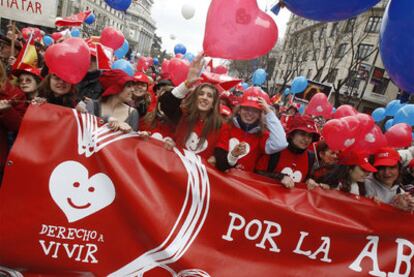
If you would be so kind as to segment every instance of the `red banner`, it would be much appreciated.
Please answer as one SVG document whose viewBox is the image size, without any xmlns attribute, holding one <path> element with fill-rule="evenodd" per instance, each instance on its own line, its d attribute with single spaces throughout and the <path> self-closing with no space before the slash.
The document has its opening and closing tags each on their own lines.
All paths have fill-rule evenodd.
<svg viewBox="0 0 414 277">
<path fill-rule="evenodd" d="M 0 265 L 26 273 L 75 274 L 90 273 L 100 276 L 365 276 L 411 276 L 414 251 L 414 216 L 385 205 L 379 205 L 369 200 L 334 191 L 308 191 L 302 186 L 289 191 L 264 177 L 240 171 L 221 173 L 190 152 L 165 150 L 159 141 L 151 139 L 146 141 L 133 134 L 113 133 L 95 117 L 52 105 L 45 104 L 29 108 L 10 156 L 0 194 Z"/>
</svg>

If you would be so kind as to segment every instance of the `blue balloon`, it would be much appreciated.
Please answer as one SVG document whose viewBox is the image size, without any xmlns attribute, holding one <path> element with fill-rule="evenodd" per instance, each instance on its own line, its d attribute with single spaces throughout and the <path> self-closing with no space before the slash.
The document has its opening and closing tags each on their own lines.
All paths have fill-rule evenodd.
<svg viewBox="0 0 414 277">
<path fill-rule="evenodd" d="M 332 113 L 335 113 L 336 112 L 336 108 L 334 106 L 332 109 Z"/>
<path fill-rule="evenodd" d="M 80 30 L 76 28 L 72 28 L 71 32 L 71 36 L 74 37 L 80 37 L 81 35 L 81 34 Z"/>
<path fill-rule="evenodd" d="M 387 120 L 384 126 L 385 128 L 385 130 L 387 130 L 393 126 L 393 119 L 388 119 L 390 120 Z"/>
<path fill-rule="evenodd" d="M 243 81 L 240 85 L 242 86 L 245 91 L 249 86 L 248 83 L 244 82 Z"/>
<path fill-rule="evenodd" d="M 382 59 L 386 70 L 395 84 L 401 89 L 410 93 L 414 93 L 414 83 L 413 79 L 414 73 L 414 55 L 413 51 L 414 47 L 414 37 L 412 31 L 414 28 L 414 1 L 410 0 L 399 0 L 397 1 L 390 1 L 384 15 L 381 28 L 380 39 L 380 50 Z"/>
<path fill-rule="evenodd" d="M 393 122 L 393 125 L 395 125 L 399 123 L 406 123 L 411 126 L 414 126 L 414 104 L 408 104 L 403 107 L 395 114 Z"/>
<path fill-rule="evenodd" d="M 388 103 L 385 109 L 385 116 L 394 116 L 399 110 L 403 105 L 404 104 L 401 104 L 400 100 L 392 100 L 392 101 Z"/>
<path fill-rule="evenodd" d="M 184 56 L 183 58 L 189 61 L 190 62 L 192 62 L 194 59 L 195 58 L 194 54 L 193 54 L 189 52 L 187 52 Z"/>
<path fill-rule="evenodd" d="M 264 84 L 266 80 L 267 74 L 265 70 L 261 68 L 258 68 L 253 74 L 252 80 L 254 87 L 255 85 L 260 86 Z"/>
<path fill-rule="evenodd" d="M 299 112 L 302 116 L 304 114 L 305 110 L 305 106 L 302 104 L 301 103 L 299 110 Z"/>
<path fill-rule="evenodd" d="M 306 18 L 318 21 L 337 21 L 342 20 L 353 17 L 369 9 L 381 1 L 379 0 L 311 0 L 284 0 L 283 2 L 290 11 L 295 14 Z"/>
<path fill-rule="evenodd" d="M 182 44 L 177 44 L 176 46 L 175 44 L 174 51 L 175 55 L 180 54 L 185 55 L 187 51 L 186 47 Z"/>
<path fill-rule="evenodd" d="M 290 94 L 290 89 L 288 88 L 287 87 L 284 91 L 284 95 L 286 96 Z"/>
<path fill-rule="evenodd" d="M 49 46 L 54 43 L 54 42 L 53 38 L 47 35 L 46 35 L 44 36 L 43 37 L 43 42 L 45 46 Z"/>
<path fill-rule="evenodd" d="M 105 1 L 108 5 L 114 9 L 118 10 L 123 11 L 127 10 L 131 4 L 132 0 L 105 0 Z"/>
<path fill-rule="evenodd" d="M 95 22 L 96 18 L 95 14 L 93 13 L 92 13 L 87 17 L 86 18 L 84 22 L 89 25 L 93 24 Z"/>
<path fill-rule="evenodd" d="M 120 59 L 116 61 L 112 64 L 112 69 L 119 69 L 123 71 L 129 75 L 129 76 L 133 76 L 134 74 L 134 69 L 130 62 L 124 59 Z"/>
<path fill-rule="evenodd" d="M 125 38 L 123 45 L 114 52 L 115 56 L 119 59 L 123 58 L 127 53 L 129 49 L 129 44 L 127 40 Z"/>
<path fill-rule="evenodd" d="M 308 85 L 308 81 L 305 77 L 301 76 L 297 77 L 292 81 L 291 89 L 290 90 L 292 94 L 295 94 L 303 92 L 307 87 Z"/>
<path fill-rule="evenodd" d="M 381 107 L 376 109 L 372 112 L 372 114 L 371 115 L 375 122 L 379 122 L 383 120 L 385 117 L 385 112 L 386 112 L 385 108 Z"/>
</svg>

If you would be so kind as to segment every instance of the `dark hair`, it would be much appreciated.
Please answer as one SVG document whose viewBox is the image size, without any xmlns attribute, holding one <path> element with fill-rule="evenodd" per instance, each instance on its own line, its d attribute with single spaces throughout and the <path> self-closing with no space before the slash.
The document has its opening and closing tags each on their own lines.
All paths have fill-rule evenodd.
<svg viewBox="0 0 414 277">
<path fill-rule="evenodd" d="M 215 86 L 209 83 L 203 83 L 196 87 L 183 101 L 181 107 L 183 114 L 178 125 L 182 127 L 185 132 L 183 144 L 187 141 L 200 117 L 200 113 L 197 106 L 197 100 L 198 96 L 203 88 L 208 87 L 214 91 L 214 98 L 213 105 L 212 109 L 208 112 L 201 134 L 200 141 L 199 139 L 198 147 L 204 144 L 206 140 L 208 135 L 212 132 L 218 131 L 222 124 L 222 120 L 219 111 L 219 92 Z"/>
<path fill-rule="evenodd" d="M 350 178 L 350 170 L 355 169 L 356 165 L 352 166 L 342 165 L 336 165 L 332 171 L 327 175 L 321 178 L 320 182 L 328 185 L 332 188 L 337 188 L 340 182 L 342 185 L 341 191 L 342 190 L 346 192 L 350 192 L 351 188 L 352 182 Z"/>
<path fill-rule="evenodd" d="M 53 92 L 50 86 L 50 80 L 52 76 L 52 74 L 48 74 L 43 80 L 40 84 L 39 89 L 39 95 L 42 97 L 46 98 L 49 103 L 61 105 L 67 107 L 74 108 L 77 104 L 79 101 L 78 96 L 78 92 L 75 86 L 76 85 L 71 85 L 71 90 L 66 94 L 59 97 L 55 97 Z M 59 99 L 59 101 L 55 100 Z"/>
<path fill-rule="evenodd" d="M 316 145 L 316 154 L 319 160 L 321 159 L 320 154 L 322 152 L 327 152 L 325 151 L 329 150 L 329 146 L 327 145 L 325 141 L 319 141 Z"/>
</svg>

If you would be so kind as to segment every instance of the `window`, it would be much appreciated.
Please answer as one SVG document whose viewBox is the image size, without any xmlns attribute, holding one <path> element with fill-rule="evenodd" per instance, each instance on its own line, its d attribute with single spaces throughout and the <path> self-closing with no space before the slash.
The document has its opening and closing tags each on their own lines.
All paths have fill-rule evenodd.
<svg viewBox="0 0 414 277">
<path fill-rule="evenodd" d="M 334 83 L 336 80 L 338 73 L 339 70 L 335 68 L 336 69 L 331 69 L 328 75 L 327 82 L 330 83 Z"/>
<path fill-rule="evenodd" d="M 336 59 L 337 58 L 341 58 L 345 56 L 346 49 L 347 47 L 347 43 L 344 43 L 340 44 L 335 54 Z"/>
<path fill-rule="evenodd" d="M 389 84 L 390 79 L 382 78 L 381 82 L 377 83 L 374 87 L 373 89 L 373 93 L 379 94 L 381 95 L 385 95 L 387 89 Z"/>
<path fill-rule="evenodd" d="M 312 69 L 308 69 L 308 71 L 306 77 L 307 79 L 311 79 L 312 73 Z"/>
<path fill-rule="evenodd" d="M 356 20 L 356 18 L 350 18 L 352 19 L 348 19 L 345 26 L 344 31 L 345 33 L 349 33 L 353 31 L 354 29 L 355 24 Z"/>
<path fill-rule="evenodd" d="M 372 54 L 373 46 L 374 45 L 366 44 L 361 44 L 358 46 L 358 50 L 356 56 L 357 59 L 365 60 Z"/>
<path fill-rule="evenodd" d="M 337 32 L 338 25 L 337 21 L 336 23 L 333 23 L 332 26 L 330 36 L 331 37 L 335 36 Z"/>
<path fill-rule="evenodd" d="M 380 30 L 382 18 L 377 16 L 374 16 L 370 17 L 367 24 L 365 28 L 365 32 L 370 33 L 378 33 Z"/>
<path fill-rule="evenodd" d="M 324 52 L 323 59 L 326 60 L 328 59 L 331 53 L 331 47 L 327 46 L 329 47 L 326 47 Z"/>
<path fill-rule="evenodd" d="M 358 77 L 358 71 L 354 71 L 356 70 L 350 72 L 349 77 L 346 83 L 347 86 L 353 90 L 356 88 L 360 88 L 359 87 L 361 81 Z"/>
</svg>

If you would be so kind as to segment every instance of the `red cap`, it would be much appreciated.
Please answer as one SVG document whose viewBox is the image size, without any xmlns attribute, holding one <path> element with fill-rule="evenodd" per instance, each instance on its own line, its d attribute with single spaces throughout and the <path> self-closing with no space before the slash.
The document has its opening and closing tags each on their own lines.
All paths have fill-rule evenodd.
<svg viewBox="0 0 414 277">
<path fill-rule="evenodd" d="M 104 91 L 102 95 L 103 97 L 113 95 L 115 95 L 121 92 L 127 82 L 134 82 L 134 78 L 130 76 L 122 70 L 116 69 L 117 70 L 104 71 L 99 79 L 99 80 L 101 84 L 104 89 Z"/>
<path fill-rule="evenodd" d="M 393 148 L 389 147 L 383 147 L 385 148 L 381 148 L 377 154 L 375 154 L 374 165 L 375 167 L 382 166 L 393 166 L 397 165 L 400 161 L 400 156 L 398 152 Z"/>
<path fill-rule="evenodd" d="M 243 94 L 240 104 L 240 106 L 249 107 L 255 108 L 260 110 L 262 109 L 258 102 L 259 98 L 260 97 L 264 99 L 270 105 L 270 101 L 269 96 L 258 87 L 249 87 Z"/>
<path fill-rule="evenodd" d="M 346 151 L 340 154 L 339 163 L 343 165 L 355 166 L 356 165 L 360 167 L 364 170 L 370 172 L 377 172 L 377 169 L 369 163 L 367 155 L 360 153 L 352 151 Z"/>
<path fill-rule="evenodd" d="M 33 75 L 39 79 L 42 80 L 41 71 L 39 68 L 33 67 L 27 64 L 23 63 L 19 66 L 19 68 L 18 69 L 14 69 L 12 72 L 13 75 L 17 77 L 18 77 L 22 74 L 26 73 Z"/>
<path fill-rule="evenodd" d="M 320 137 L 320 135 L 315 125 L 315 123 L 312 118 L 306 115 L 305 116 L 297 115 L 288 121 L 287 131 L 287 135 L 289 135 L 292 133 L 297 130 L 301 130 L 305 132 L 313 135 L 313 141 L 318 141 Z"/>
<path fill-rule="evenodd" d="M 147 84 L 148 87 L 150 85 L 150 81 L 148 77 L 148 76 L 141 72 L 136 72 L 134 76 L 133 77 L 134 81 L 143 83 Z"/>
<path fill-rule="evenodd" d="M 232 110 L 227 106 L 222 104 L 220 104 L 220 114 L 224 116 L 230 116 L 232 114 Z"/>
</svg>

